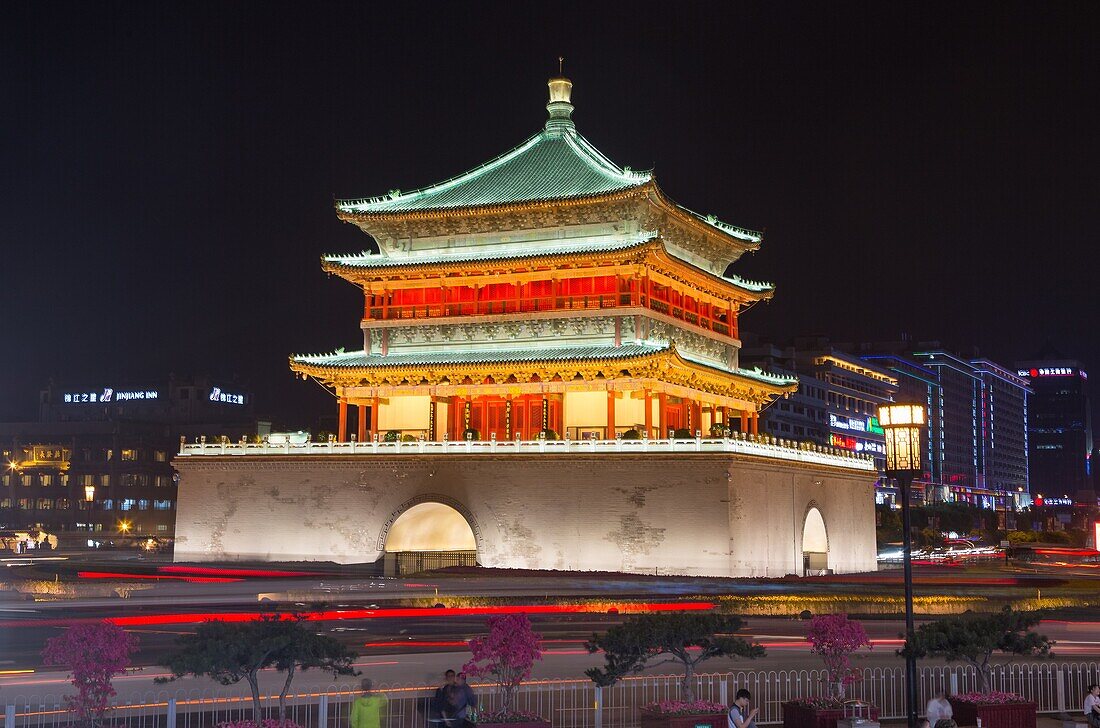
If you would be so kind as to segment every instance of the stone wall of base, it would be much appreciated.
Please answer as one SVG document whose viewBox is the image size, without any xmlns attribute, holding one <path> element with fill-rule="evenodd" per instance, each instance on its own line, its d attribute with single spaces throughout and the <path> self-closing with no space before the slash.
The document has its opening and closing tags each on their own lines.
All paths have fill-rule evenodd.
<svg viewBox="0 0 1100 728">
<path fill-rule="evenodd" d="M 404 511 L 419 503 L 433 501 L 450 505 L 464 515 L 476 537 L 479 564 L 492 567 L 573 570 L 602 570 L 668 574 L 772 576 L 802 572 L 802 529 L 808 509 L 818 507 L 825 521 L 829 542 L 829 567 L 841 572 L 875 570 L 873 476 L 843 469 L 784 463 L 761 458 L 700 454 L 575 456 L 332 456 L 180 457 L 174 463 L 181 475 L 177 515 L 175 558 L 180 561 L 235 560 L 371 562 L 381 557 L 389 527 Z"/>
</svg>

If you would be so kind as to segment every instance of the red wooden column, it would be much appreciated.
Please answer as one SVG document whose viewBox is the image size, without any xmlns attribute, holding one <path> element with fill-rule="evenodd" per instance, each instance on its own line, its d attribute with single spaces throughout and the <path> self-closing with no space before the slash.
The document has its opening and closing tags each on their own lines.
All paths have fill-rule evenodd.
<svg viewBox="0 0 1100 728">
<path fill-rule="evenodd" d="M 357 405 L 358 413 L 358 418 L 357 439 L 361 442 L 367 439 L 366 417 L 367 411 L 367 405 L 362 401 Z"/>
<path fill-rule="evenodd" d="M 714 410 L 715 415 L 713 420 L 717 424 L 721 424 L 724 428 L 728 427 L 727 412 L 727 408 L 724 406 L 717 406 Z"/>
<path fill-rule="evenodd" d="M 376 396 L 372 398 L 371 411 L 371 424 L 370 433 L 372 437 L 379 434 L 380 410 L 380 398 Z"/>
<path fill-rule="evenodd" d="M 606 439 L 615 439 L 615 392 L 609 389 L 607 391 L 607 422 Z"/>
<path fill-rule="evenodd" d="M 644 390 L 644 424 L 647 438 L 652 435 L 652 398 L 650 390 L 648 388 Z"/>
<path fill-rule="evenodd" d="M 744 410 L 740 410 L 740 432 L 743 434 L 748 432 L 748 413 Z"/>
<path fill-rule="evenodd" d="M 658 394 L 658 425 L 659 431 L 658 435 L 659 439 L 663 439 L 667 437 L 667 397 L 666 393 L 662 392 Z"/>
<path fill-rule="evenodd" d="M 696 430 L 701 432 L 703 428 L 702 413 L 702 404 L 698 399 L 693 402 L 693 423 L 692 436 Z"/>
<path fill-rule="evenodd" d="M 348 404 L 346 399 L 341 396 L 338 401 L 338 427 L 336 435 L 336 441 L 341 442 L 345 442 L 347 435 L 347 424 Z"/>
<path fill-rule="evenodd" d="M 751 430 L 753 435 L 757 435 L 759 427 L 759 412 L 753 412 L 751 422 Z"/>
</svg>

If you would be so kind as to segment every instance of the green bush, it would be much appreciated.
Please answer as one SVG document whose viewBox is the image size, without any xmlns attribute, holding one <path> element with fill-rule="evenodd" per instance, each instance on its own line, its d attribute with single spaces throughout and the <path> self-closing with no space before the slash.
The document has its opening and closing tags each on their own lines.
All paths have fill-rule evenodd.
<svg viewBox="0 0 1100 728">
<path fill-rule="evenodd" d="M 401 437 L 401 432 L 392 430 L 386 432 L 383 439 L 384 442 L 396 442 L 400 441 Z"/>
<path fill-rule="evenodd" d="M 715 438 L 719 438 L 723 437 L 727 435 L 729 431 L 722 425 L 718 423 L 714 423 L 710 428 L 710 435 Z"/>
<path fill-rule="evenodd" d="M 473 428 L 468 428 L 463 431 L 463 435 L 462 440 L 468 440 L 479 441 L 481 438 L 480 434 L 478 430 Z"/>
<path fill-rule="evenodd" d="M 551 440 L 558 440 L 559 438 L 558 434 L 552 429 L 545 429 L 540 431 L 539 436 L 540 439 Z"/>
<path fill-rule="evenodd" d="M 623 432 L 621 438 L 624 440 L 642 440 L 642 434 L 636 429 L 632 428 Z"/>
<path fill-rule="evenodd" d="M 687 429 L 685 428 L 681 428 L 674 430 L 673 435 L 673 439 L 691 439 L 695 436 Z"/>
<path fill-rule="evenodd" d="M 410 434 L 403 434 L 400 438 L 400 442 L 413 442 L 418 441 L 416 437 Z"/>
</svg>

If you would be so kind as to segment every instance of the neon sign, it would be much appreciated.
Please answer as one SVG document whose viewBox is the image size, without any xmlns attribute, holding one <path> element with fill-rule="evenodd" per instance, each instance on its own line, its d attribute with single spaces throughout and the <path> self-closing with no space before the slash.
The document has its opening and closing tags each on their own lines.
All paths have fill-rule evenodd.
<svg viewBox="0 0 1100 728">
<path fill-rule="evenodd" d="M 1018 370 L 1018 375 L 1022 377 L 1033 377 L 1066 376 L 1073 376 L 1078 372 L 1074 368 L 1068 367 L 1044 367 L 1040 368 L 1033 368 L 1029 370 Z M 1081 372 L 1083 377 L 1085 372 Z"/>
<path fill-rule="evenodd" d="M 835 434 L 831 434 L 831 444 L 836 447 L 856 452 L 861 452 L 885 454 L 885 449 L 883 444 L 861 440 L 851 437 Z"/>
<path fill-rule="evenodd" d="M 117 391 L 107 386 L 100 392 L 74 392 L 64 393 L 62 398 L 64 403 L 70 404 L 99 403 L 107 403 L 125 401 L 143 401 L 160 399 L 158 390 L 131 390 Z"/>
<path fill-rule="evenodd" d="M 245 395 L 224 392 L 218 387 L 213 387 L 209 396 L 209 400 L 213 402 L 217 402 L 241 405 L 245 405 Z"/>
<path fill-rule="evenodd" d="M 839 417 L 834 414 L 829 414 L 830 428 L 845 430 L 863 431 L 867 431 L 867 421 L 862 419 L 846 417 Z"/>
</svg>

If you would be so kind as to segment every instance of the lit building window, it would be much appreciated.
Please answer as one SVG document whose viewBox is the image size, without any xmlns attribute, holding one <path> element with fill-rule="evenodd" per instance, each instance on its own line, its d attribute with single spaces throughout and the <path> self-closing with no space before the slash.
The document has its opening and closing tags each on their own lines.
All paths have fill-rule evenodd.
<svg viewBox="0 0 1100 728">
<path fill-rule="evenodd" d="M 122 449 L 121 452 L 121 460 L 126 461 L 136 461 L 138 458 L 138 451 L 134 449 Z"/>
<path fill-rule="evenodd" d="M 129 498 L 120 500 L 119 510 L 126 511 L 133 509 L 135 504 L 135 499 Z"/>
<path fill-rule="evenodd" d="M 153 500 L 153 506 L 154 510 L 170 510 L 172 507 L 172 500 Z"/>
<path fill-rule="evenodd" d="M 149 510 L 149 499 L 138 499 L 137 504 L 138 510 Z"/>
</svg>

